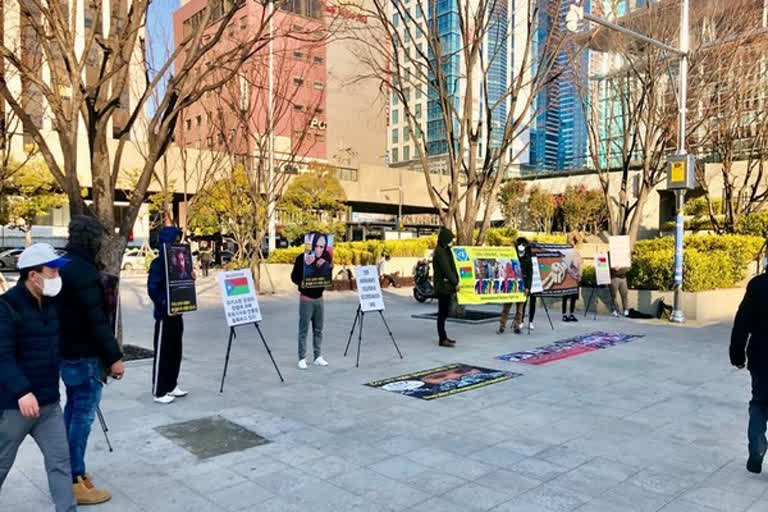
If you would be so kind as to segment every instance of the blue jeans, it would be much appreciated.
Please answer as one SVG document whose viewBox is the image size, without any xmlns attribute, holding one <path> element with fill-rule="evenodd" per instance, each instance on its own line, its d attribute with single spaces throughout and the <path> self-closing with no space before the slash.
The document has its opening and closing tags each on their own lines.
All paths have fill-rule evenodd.
<svg viewBox="0 0 768 512">
<path fill-rule="evenodd" d="M 101 397 L 103 385 L 102 381 L 103 367 L 100 358 L 86 358 L 75 360 L 63 360 L 61 364 L 61 376 L 66 388 L 67 399 L 64 411 L 64 420 L 68 438 L 72 473 L 73 478 L 86 475 L 85 460 L 85 455 L 88 439 Z"/>
<path fill-rule="evenodd" d="M 752 372 L 752 400 L 750 401 L 749 414 L 750 416 L 748 430 L 749 454 L 753 456 L 764 457 L 768 443 L 766 440 L 766 424 L 768 420 L 768 375 L 758 375 Z"/>
</svg>

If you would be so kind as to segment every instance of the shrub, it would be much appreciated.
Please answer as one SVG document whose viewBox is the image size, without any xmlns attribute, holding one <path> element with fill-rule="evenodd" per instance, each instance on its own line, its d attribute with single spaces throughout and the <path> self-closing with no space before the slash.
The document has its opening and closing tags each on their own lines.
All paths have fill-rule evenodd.
<svg viewBox="0 0 768 512">
<path fill-rule="evenodd" d="M 685 237 L 684 262 L 684 279 L 683 288 L 687 291 L 700 291 L 721 288 L 733 287 L 745 277 L 748 264 L 755 259 L 762 244 L 762 238 L 738 235 L 691 235 Z M 635 246 L 632 267 L 629 273 L 630 286 L 634 288 L 662 290 L 671 289 L 673 283 L 674 237 L 664 237 L 650 240 L 638 241 Z"/>
<path fill-rule="evenodd" d="M 741 217 L 735 227 L 737 234 L 757 236 L 763 238 L 763 239 L 768 238 L 768 212 L 756 212 Z"/>
<path fill-rule="evenodd" d="M 709 216 L 709 206 L 706 197 L 702 196 L 684 203 L 683 211 L 684 215 L 689 216 L 698 217 Z M 719 215 L 723 213 L 722 200 L 718 198 L 712 200 L 712 204 L 715 215 Z"/>
<path fill-rule="evenodd" d="M 596 271 L 594 266 L 590 265 L 584 265 L 582 271 L 582 277 L 580 282 L 580 286 L 585 287 L 596 287 Z"/>
<path fill-rule="evenodd" d="M 536 242 L 544 244 L 548 243 L 553 244 L 566 244 L 566 234 L 538 234 L 529 239 L 532 242 Z"/>
<path fill-rule="evenodd" d="M 489 246 L 514 246 L 519 232 L 515 229 L 507 227 L 501 228 L 490 228 L 487 233 L 485 243 Z"/>
<path fill-rule="evenodd" d="M 383 241 L 376 240 L 349 242 L 340 242 L 334 245 L 334 263 L 341 265 L 358 265 L 375 264 L 385 252 L 394 257 L 422 257 L 426 251 L 435 247 L 436 243 L 436 236 L 410 239 Z M 268 259 L 267 263 L 292 264 L 297 256 L 305 250 L 303 246 L 275 250 Z"/>
</svg>

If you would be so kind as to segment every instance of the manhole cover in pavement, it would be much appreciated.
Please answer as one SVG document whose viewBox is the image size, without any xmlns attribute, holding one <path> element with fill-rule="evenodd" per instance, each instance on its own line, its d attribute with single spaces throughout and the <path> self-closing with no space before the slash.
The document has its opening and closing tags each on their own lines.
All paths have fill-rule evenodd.
<svg viewBox="0 0 768 512">
<path fill-rule="evenodd" d="M 201 459 L 213 457 L 229 453 L 242 451 L 254 447 L 269 443 L 268 440 L 249 430 L 220 416 L 213 416 L 179 423 L 155 427 L 156 431 Z"/>
</svg>

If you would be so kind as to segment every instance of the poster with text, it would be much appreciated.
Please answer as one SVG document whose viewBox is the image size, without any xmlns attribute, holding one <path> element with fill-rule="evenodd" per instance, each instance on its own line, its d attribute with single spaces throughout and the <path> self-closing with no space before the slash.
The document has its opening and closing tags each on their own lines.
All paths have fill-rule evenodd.
<svg viewBox="0 0 768 512">
<path fill-rule="evenodd" d="M 613 236 L 609 237 L 610 264 L 612 268 L 617 269 L 627 268 L 631 267 L 630 237 L 625 235 L 623 236 Z"/>
<path fill-rule="evenodd" d="M 547 297 L 567 296 L 577 294 L 582 272 L 582 260 L 578 251 L 571 244 L 541 244 L 531 243 L 532 256 L 536 257 L 541 281 L 542 290 L 541 295 Z"/>
<path fill-rule="evenodd" d="M 168 314 L 173 315 L 197 310 L 195 279 L 193 275 L 193 264 L 190 246 L 186 244 L 175 244 L 173 245 L 163 245 L 163 256 L 165 260 Z"/>
<path fill-rule="evenodd" d="M 539 294 L 543 291 L 540 271 L 537 257 L 531 257 L 532 273 L 531 287 L 530 294 Z"/>
<path fill-rule="evenodd" d="M 302 288 L 327 288 L 331 286 L 332 280 L 333 235 L 321 233 L 310 233 L 305 236 L 304 268 L 303 273 Z"/>
<path fill-rule="evenodd" d="M 452 247 L 452 252 L 459 279 L 459 289 L 457 296 L 459 304 L 484 304 L 522 302 L 526 301 L 526 291 L 520 264 L 515 247 L 460 247 Z"/>
<path fill-rule="evenodd" d="M 365 266 L 355 266 L 355 275 L 361 310 L 362 312 L 381 311 L 385 309 L 379 278 L 378 270 L 375 265 L 369 265 Z"/>
<path fill-rule="evenodd" d="M 611 284 L 611 278 L 610 267 L 607 253 L 595 253 L 595 262 L 596 284 L 599 286 L 606 286 Z"/>
<path fill-rule="evenodd" d="M 253 279 L 251 269 L 240 269 L 231 271 L 218 272 L 217 277 L 228 326 L 233 327 L 241 325 L 261 322 L 262 318 Z"/>
</svg>

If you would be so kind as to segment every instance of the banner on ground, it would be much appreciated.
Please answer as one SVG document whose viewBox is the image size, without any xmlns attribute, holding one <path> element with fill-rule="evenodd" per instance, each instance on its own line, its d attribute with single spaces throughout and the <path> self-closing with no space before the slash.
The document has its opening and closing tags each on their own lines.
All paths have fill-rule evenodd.
<svg viewBox="0 0 768 512">
<path fill-rule="evenodd" d="M 355 266 L 355 275 L 359 298 L 360 306 L 362 312 L 382 311 L 385 309 L 378 271 L 376 265 L 369 265 L 365 266 Z"/>
<path fill-rule="evenodd" d="M 625 235 L 623 236 L 613 236 L 609 237 L 610 264 L 612 268 L 617 269 L 627 268 L 631 267 L 630 237 Z"/>
<path fill-rule="evenodd" d="M 595 262 L 596 284 L 599 286 L 606 286 L 611 284 L 611 278 L 610 267 L 607 253 L 595 253 Z"/>
<path fill-rule="evenodd" d="M 195 282 L 192 271 L 193 265 L 190 246 L 186 244 L 175 244 L 173 245 L 163 245 L 163 253 L 166 274 L 168 314 L 172 315 L 197 310 L 197 306 Z"/>
<path fill-rule="evenodd" d="M 327 288 L 331 286 L 332 282 L 333 235 L 329 234 L 313 232 L 305 235 L 305 242 L 304 265 L 302 285 L 303 288 Z"/>
<path fill-rule="evenodd" d="M 536 258 L 542 286 L 541 296 L 550 297 L 566 296 L 577 294 L 582 272 L 582 262 L 581 257 L 577 250 L 570 244 L 541 244 L 533 243 L 531 246 L 532 256 Z"/>
<path fill-rule="evenodd" d="M 459 289 L 457 296 L 459 304 L 484 304 L 518 302 L 524 302 L 526 298 L 526 291 L 520 264 L 515 247 L 459 247 L 451 248 L 459 279 Z"/>
<path fill-rule="evenodd" d="M 262 318 L 251 269 L 240 269 L 231 271 L 218 272 L 217 277 L 228 326 L 233 327 L 241 325 L 261 322 Z"/>
<path fill-rule="evenodd" d="M 514 378 L 520 376 L 520 373 L 495 370 L 465 364 L 457 363 L 391 378 L 370 382 L 365 385 L 392 392 L 427 400 L 431 400 L 482 387 Z"/>
</svg>

